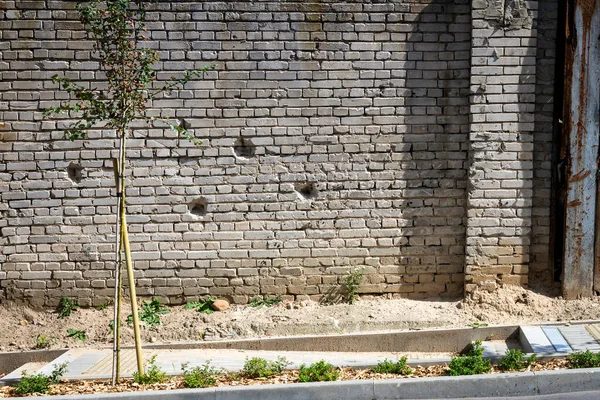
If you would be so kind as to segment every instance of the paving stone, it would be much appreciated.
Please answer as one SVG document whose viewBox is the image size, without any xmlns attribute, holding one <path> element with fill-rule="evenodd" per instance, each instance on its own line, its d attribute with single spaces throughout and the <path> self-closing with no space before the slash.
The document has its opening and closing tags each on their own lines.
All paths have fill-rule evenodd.
<svg viewBox="0 0 600 400">
<path fill-rule="evenodd" d="M 589 350 L 595 352 L 600 351 L 600 345 L 588 331 L 584 325 L 573 325 L 571 326 L 562 326 L 558 328 L 560 332 L 573 350 L 578 351 L 582 351 Z"/>
<path fill-rule="evenodd" d="M 484 358 L 488 358 L 495 359 L 500 358 L 505 355 L 505 354 L 508 349 L 506 342 L 488 341 L 482 341 L 482 345 L 484 349 L 483 356 Z"/>
<path fill-rule="evenodd" d="M 555 350 L 548 338 L 540 327 L 534 326 L 520 326 L 520 334 L 521 342 L 525 350 L 529 353 L 553 353 Z"/>
<path fill-rule="evenodd" d="M 569 345 L 557 327 L 553 326 L 543 326 L 542 329 L 557 352 L 562 352 L 567 353 L 573 351 Z"/>
</svg>

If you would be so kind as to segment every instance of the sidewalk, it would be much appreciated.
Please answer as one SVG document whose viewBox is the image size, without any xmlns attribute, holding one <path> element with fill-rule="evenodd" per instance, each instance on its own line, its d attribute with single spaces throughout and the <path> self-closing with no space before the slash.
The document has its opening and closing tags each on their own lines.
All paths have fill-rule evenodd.
<svg viewBox="0 0 600 400">
<path fill-rule="evenodd" d="M 360 368 L 373 366 L 385 359 L 395 360 L 404 354 L 396 353 L 305 352 L 208 349 L 190 349 L 180 350 L 158 349 L 144 349 L 143 354 L 146 361 L 156 355 L 155 364 L 169 375 L 180 375 L 182 363 L 188 363 L 190 367 L 200 366 L 210 361 L 211 366 L 229 371 L 238 371 L 242 369 L 247 358 L 260 357 L 269 360 L 275 360 L 279 357 L 284 357 L 290 364 L 289 368 L 298 369 L 301 364 L 310 364 L 322 360 L 326 360 L 336 366 L 355 367 Z M 38 372 L 49 374 L 55 366 L 68 361 L 68 368 L 64 378 L 68 380 L 97 379 L 110 379 L 112 370 L 112 349 L 72 349 L 43 367 Z M 411 353 L 410 363 L 423 365 L 442 364 L 450 360 L 450 353 Z M 130 377 L 137 369 L 134 349 L 124 349 L 121 354 L 121 377 Z M 8 383 L 21 377 L 21 372 L 25 369 L 30 372 L 35 369 L 34 365 L 26 364 L 0 380 Z"/>
</svg>

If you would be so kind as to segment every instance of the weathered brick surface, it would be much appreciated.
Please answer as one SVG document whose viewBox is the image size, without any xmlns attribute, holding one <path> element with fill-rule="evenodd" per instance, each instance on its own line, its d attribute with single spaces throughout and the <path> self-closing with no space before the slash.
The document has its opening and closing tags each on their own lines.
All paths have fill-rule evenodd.
<svg viewBox="0 0 600 400">
<path fill-rule="evenodd" d="M 470 155 L 467 236 L 465 271 L 465 288 L 468 293 L 479 285 L 492 289 L 499 283 L 527 285 L 530 256 L 533 195 L 533 164 L 536 96 L 537 14 L 537 1 L 514 1 L 474 0 L 472 4 L 472 17 L 473 35 L 472 39 Z"/>
<path fill-rule="evenodd" d="M 149 15 L 150 45 L 160 52 L 159 79 L 166 79 L 185 69 L 216 63 L 216 71 L 152 103 L 153 113 L 180 120 L 204 143 L 200 149 L 162 128 L 139 126 L 129 143 L 128 208 L 132 249 L 140 293 L 177 303 L 210 294 L 244 302 L 258 294 L 320 299 L 334 295 L 350 266 L 365 266 L 364 293 L 390 293 L 402 296 L 460 295 L 465 286 L 499 280 L 526 285 L 530 253 L 543 265 L 544 240 L 530 241 L 533 183 L 544 185 L 544 172 L 533 177 L 533 130 L 546 147 L 545 127 L 533 125 L 536 102 L 536 2 L 529 2 L 526 10 L 503 8 L 497 12 L 485 0 L 289 1 L 159 1 Z M 116 156 L 114 135 L 109 132 L 91 131 L 89 140 L 72 143 L 63 139 L 64 121 L 41 121 L 41 110 L 66 97 L 49 80 L 56 73 L 93 84 L 103 81 L 71 1 L 7 2 L 0 9 L 0 114 L 6 126 L 1 130 L 0 165 L 0 284 L 8 298 L 37 305 L 54 305 L 62 294 L 79 298 L 82 304 L 99 304 L 111 297 L 115 202 L 110 158 Z M 546 203 L 540 200 L 536 225 L 547 226 Z M 535 158 L 547 169 L 543 150 Z"/>
<path fill-rule="evenodd" d="M 532 229 L 530 259 L 530 276 L 531 284 L 538 283 L 546 285 L 553 281 L 554 275 L 551 253 L 553 249 L 550 243 L 552 229 L 550 215 L 552 195 L 551 186 L 552 182 L 552 139 L 554 124 L 558 124 L 558 117 L 554 115 L 555 63 L 564 61 L 556 59 L 556 46 L 557 23 L 559 16 L 558 0 L 539 2 L 539 14 L 537 28 L 537 44 L 536 87 L 534 144 L 533 160 L 534 164 L 533 188 Z"/>
</svg>

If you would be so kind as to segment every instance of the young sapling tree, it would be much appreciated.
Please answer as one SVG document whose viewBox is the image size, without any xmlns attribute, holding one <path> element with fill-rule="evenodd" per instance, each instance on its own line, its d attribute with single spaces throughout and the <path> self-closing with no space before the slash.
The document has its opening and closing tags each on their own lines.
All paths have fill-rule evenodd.
<svg viewBox="0 0 600 400">
<path fill-rule="evenodd" d="M 66 139 L 73 141 L 86 138 L 90 129 L 103 129 L 111 131 L 118 141 L 119 160 L 113 159 L 118 201 L 118 209 L 116 221 L 115 244 L 116 248 L 114 320 L 120 321 L 121 278 L 120 273 L 121 253 L 125 253 L 137 353 L 138 373 L 144 373 L 134 279 L 126 221 L 125 174 L 127 164 L 126 153 L 126 139 L 131 136 L 133 122 L 144 121 L 150 126 L 159 121 L 196 145 L 201 144 L 182 124 L 151 114 L 152 100 L 172 91 L 183 88 L 190 80 L 200 77 L 215 66 L 204 66 L 197 69 L 188 70 L 166 82 L 158 82 L 156 69 L 159 58 L 157 52 L 147 45 L 146 15 L 149 5 L 149 1 L 137 0 L 92 0 L 76 4 L 80 19 L 94 44 L 95 55 L 99 62 L 99 67 L 106 78 L 101 87 L 93 87 L 85 83 L 77 83 L 70 79 L 56 75 L 51 80 L 68 95 L 68 99 L 53 107 L 45 109 L 44 118 L 66 113 L 68 118 L 74 120 L 64 132 Z M 113 383 L 119 379 L 119 324 L 115 324 Z"/>
</svg>

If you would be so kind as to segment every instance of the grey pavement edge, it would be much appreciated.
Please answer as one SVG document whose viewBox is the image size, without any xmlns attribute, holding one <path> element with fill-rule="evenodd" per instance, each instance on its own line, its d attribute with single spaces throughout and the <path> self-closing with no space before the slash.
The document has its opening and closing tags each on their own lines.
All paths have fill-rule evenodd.
<svg viewBox="0 0 600 400">
<path fill-rule="evenodd" d="M 319 383 L 299 383 L 289 384 L 198 389 L 183 389 L 168 391 L 130 392 L 124 393 L 36 397 L 40 399 L 71 400 L 79 399 L 88 400 L 156 400 L 160 399 L 179 400 L 349 400 L 439 399 L 498 398 L 523 398 L 529 397 L 543 399 L 543 395 L 569 394 L 589 392 L 588 396 L 593 396 L 592 391 L 600 390 L 600 368 L 588 369 L 530 372 L 452 377 L 420 378 L 408 378 L 388 380 L 373 380 L 343 381 Z M 597 393 L 595 397 L 577 397 L 581 398 L 599 398 Z M 557 399 L 561 397 L 551 396 L 547 399 Z"/>
</svg>

